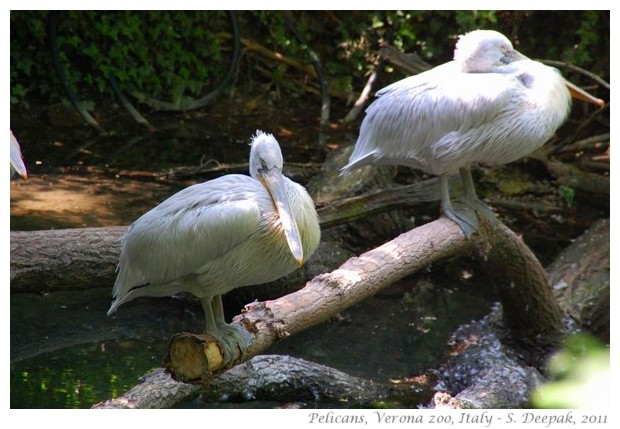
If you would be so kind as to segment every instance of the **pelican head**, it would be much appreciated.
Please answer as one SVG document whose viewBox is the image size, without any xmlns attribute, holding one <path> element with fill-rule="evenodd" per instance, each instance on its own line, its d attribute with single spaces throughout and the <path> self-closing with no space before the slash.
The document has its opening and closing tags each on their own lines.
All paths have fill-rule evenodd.
<svg viewBox="0 0 620 429">
<path fill-rule="evenodd" d="M 304 258 L 301 238 L 297 224 L 290 206 L 287 190 L 289 181 L 282 175 L 283 157 L 277 140 L 270 134 L 265 133 L 259 130 L 252 139 L 249 164 L 250 174 L 253 178 L 260 181 L 268 191 L 276 208 L 291 252 L 300 268 Z"/>
<path fill-rule="evenodd" d="M 283 159 L 280 147 L 276 139 L 271 135 L 258 130 L 251 142 L 251 147 L 249 164 L 250 174 L 255 179 L 260 180 L 261 174 L 261 170 L 268 170 L 276 169 L 281 173 L 283 166 Z"/>
<path fill-rule="evenodd" d="M 476 30 L 460 36 L 454 54 L 454 61 L 459 64 L 462 72 L 471 73 L 477 73 L 500 72 L 502 67 L 506 64 L 519 60 L 528 59 L 513 48 L 512 44 L 505 36 L 498 32 L 491 30 Z"/>
</svg>

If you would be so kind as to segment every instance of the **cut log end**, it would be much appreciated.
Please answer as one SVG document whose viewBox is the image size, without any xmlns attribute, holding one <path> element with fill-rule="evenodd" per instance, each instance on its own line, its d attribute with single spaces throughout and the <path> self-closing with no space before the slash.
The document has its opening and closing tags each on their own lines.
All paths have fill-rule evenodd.
<svg viewBox="0 0 620 429">
<path fill-rule="evenodd" d="M 187 383 L 202 384 L 209 383 L 212 379 L 217 371 L 223 369 L 224 365 L 224 358 L 220 347 L 215 338 L 208 334 L 179 333 L 173 336 L 170 342 L 167 356 L 164 361 L 164 366 L 174 380 Z"/>
</svg>

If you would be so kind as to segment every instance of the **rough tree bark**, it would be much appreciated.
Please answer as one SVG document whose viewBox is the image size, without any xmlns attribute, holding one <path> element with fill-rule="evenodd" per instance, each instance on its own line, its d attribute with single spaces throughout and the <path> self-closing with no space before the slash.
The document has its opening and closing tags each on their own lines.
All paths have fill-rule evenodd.
<svg viewBox="0 0 620 429">
<path fill-rule="evenodd" d="M 231 402 L 264 401 L 284 403 L 299 402 L 346 403 L 359 405 L 372 404 L 380 398 L 384 400 L 397 400 L 401 403 L 427 403 L 431 400 L 433 393 L 429 386 L 417 381 L 402 383 L 382 383 L 352 376 L 338 370 L 306 360 L 283 355 L 259 355 L 242 364 L 234 367 L 205 387 L 176 381 L 162 368 L 157 369 L 145 376 L 143 382 L 136 386 L 121 397 L 96 404 L 92 408 L 168 408 L 178 403 L 192 401 L 200 395 L 203 402 L 218 402 L 224 397 Z"/>
<path fill-rule="evenodd" d="M 61 290 L 83 289 L 95 286 L 109 286 L 114 279 L 119 250 L 118 239 L 127 227 L 108 227 L 104 228 L 83 228 L 35 231 L 11 231 L 10 271 L 11 275 L 11 293 L 20 292 L 45 293 L 54 290 Z"/>
<path fill-rule="evenodd" d="M 560 303 L 577 323 L 581 327 L 608 345 L 610 341 L 610 219 L 604 219 L 598 221 L 561 253 L 548 268 L 549 280 L 555 295 Z"/>
<path fill-rule="evenodd" d="M 509 229 L 502 224 L 498 229 L 502 230 L 502 234 L 492 233 L 488 234 L 491 249 L 488 253 L 487 261 L 490 272 L 494 272 L 494 280 L 501 300 L 504 325 L 509 331 L 512 339 L 520 344 L 528 355 L 525 360 L 534 366 L 539 367 L 544 364 L 550 350 L 559 345 L 564 332 L 563 321 L 565 316 L 546 280 L 546 274 L 538 259 L 533 256 L 525 244 Z"/>
</svg>

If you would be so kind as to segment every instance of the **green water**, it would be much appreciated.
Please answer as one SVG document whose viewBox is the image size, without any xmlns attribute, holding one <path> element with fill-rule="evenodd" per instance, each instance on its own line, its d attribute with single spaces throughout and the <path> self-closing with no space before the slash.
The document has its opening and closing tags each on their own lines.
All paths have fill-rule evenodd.
<svg viewBox="0 0 620 429">
<path fill-rule="evenodd" d="M 11 408 L 90 408 L 93 404 L 120 396 L 140 382 L 140 377 L 161 365 L 170 339 L 174 333 L 186 331 L 199 332 L 203 325 L 201 307 L 196 303 L 166 298 L 145 298 L 136 300 L 120 309 L 113 317 L 106 316 L 109 290 L 99 288 L 91 291 L 58 292 L 43 296 L 20 294 L 11 298 Z M 448 351 L 447 339 L 459 324 L 485 315 L 490 310 L 490 297 L 480 293 L 481 288 L 475 285 L 454 287 L 433 284 L 423 275 L 405 279 L 387 290 L 343 312 L 340 318 L 325 322 L 276 344 L 267 353 L 291 355 L 332 367 L 355 376 L 382 381 L 415 375 L 436 367 L 444 360 Z M 181 406 L 212 407 L 216 405 L 194 402 Z"/>
<path fill-rule="evenodd" d="M 153 345 L 133 341 L 129 347 L 110 340 L 97 344 L 70 347 L 56 352 L 46 353 L 11 366 L 10 382 L 11 386 L 10 408 L 90 408 L 93 404 L 112 398 L 120 396 L 139 382 L 139 376 L 159 366 L 163 351 L 155 349 Z"/>
</svg>

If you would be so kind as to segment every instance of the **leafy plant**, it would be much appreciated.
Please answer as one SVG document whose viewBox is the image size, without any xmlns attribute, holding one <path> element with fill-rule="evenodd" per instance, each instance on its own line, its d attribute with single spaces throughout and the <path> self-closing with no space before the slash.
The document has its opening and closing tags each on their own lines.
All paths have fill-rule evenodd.
<svg viewBox="0 0 620 429">
<path fill-rule="evenodd" d="M 568 208 L 572 207 L 574 200 L 575 195 L 575 191 L 574 188 L 568 186 L 562 185 L 558 187 L 558 192 L 560 196 L 565 202 Z"/>
<path fill-rule="evenodd" d="M 535 407 L 542 408 L 598 408 L 604 405 L 609 390 L 610 372 L 610 351 L 596 339 L 584 334 L 577 334 L 569 337 L 563 349 L 551 358 L 548 365 L 550 372 L 554 379 L 544 384 L 532 394 L 532 402 Z"/>
<path fill-rule="evenodd" d="M 57 18 L 57 42 L 69 85 L 84 98 L 100 100 L 113 97 L 107 80 L 113 76 L 125 92 L 143 94 L 150 97 L 173 102 L 199 97 L 214 87 L 223 77 L 231 58 L 231 30 L 228 13 L 222 11 L 11 11 L 11 103 L 24 102 L 31 98 L 54 101 L 65 97 L 53 64 L 47 30 L 53 13 Z M 241 11 L 237 13 L 241 37 L 255 41 L 269 50 L 307 64 L 311 62 L 306 47 L 287 24 L 293 25 L 320 59 L 328 76 L 330 88 L 341 94 L 355 95 L 363 85 L 377 61 L 380 45 L 387 42 L 406 52 L 415 52 L 432 65 L 451 60 L 456 36 L 479 27 L 503 31 L 533 58 L 564 59 L 599 74 L 605 79 L 609 65 L 609 11 L 391 11 Z M 305 90 L 290 76 L 308 79 L 292 67 L 246 52 L 237 74 L 235 84 L 245 87 L 258 83 L 268 85 L 287 95 L 297 96 Z M 391 81 L 403 77 L 387 75 L 382 79 Z"/>
</svg>

